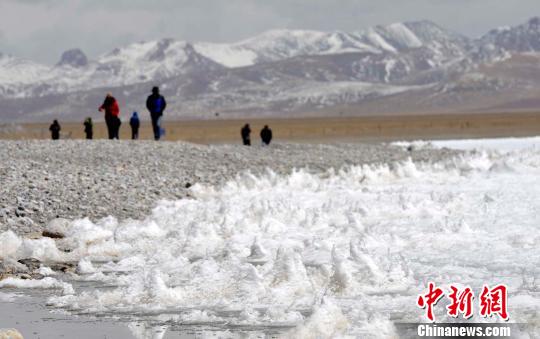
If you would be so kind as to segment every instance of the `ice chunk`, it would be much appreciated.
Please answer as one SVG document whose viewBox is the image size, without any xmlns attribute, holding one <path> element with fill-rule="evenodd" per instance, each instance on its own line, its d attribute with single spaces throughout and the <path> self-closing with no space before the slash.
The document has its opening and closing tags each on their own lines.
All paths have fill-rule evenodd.
<svg viewBox="0 0 540 339">
<path fill-rule="evenodd" d="M 58 289 L 62 290 L 64 294 L 73 294 L 74 292 L 72 285 L 68 283 L 62 282 L 54 278 L 48 277 L 44 278 L 40 280 L 22 279 L 9 277 L 5 279 L 0 281 L 0 288 L 8 288 L 37 289 Z"/>
<path fill-rule="evenodd" d="M 14 257 L 17 251 L 22 244 L 22 240 L 16 235 L 11 231 L 7 231 L 0 234 L 0 259 L 8 258 L 10 257 Z"/>
</svg>

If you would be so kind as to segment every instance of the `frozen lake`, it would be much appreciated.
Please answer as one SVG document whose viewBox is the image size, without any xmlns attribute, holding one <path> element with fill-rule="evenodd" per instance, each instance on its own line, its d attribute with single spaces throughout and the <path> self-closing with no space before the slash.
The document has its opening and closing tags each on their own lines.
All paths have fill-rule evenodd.
<svg viewBox="0 0 540 339">
<path fill-rule="evenodd" d="M 46 302 L 50 309 L 104 319 L 122 319 L 136 338 L 168 338 L 167 331 L 188 337 L 194 327 L 204 336 L 230 336 L 351 337 L 374 338 L 395 336 L 395 323 L 424 321 L 424 313 L 416 305 L 417 297 L 431 281 L 446 289 L 452 284 L 468 285 L 478 292 L 484 284 L 508 286 L 510 321 L 530 324 L 529 337 L 540 337 L 540 151 L 537 138 L 519 141 L 489 140 L 434 142 L 436 147 L 481 148 L 485 150 L 442 161 L 418 163 L 408 161 L 386 165 L 356 166 L 319 175 L 300 170 L 290 175 L 242 175 L 220 188 L 196 185 L 190 189 L 192 198 L 173 201 L 163 201 L 143 220 L 118 220 L 113 217 L 94 222 L 84 218 L 57 225 L 68 237 L 56 242 L 51 239 L 21 239 L 9 231 L 0 235 L 0 257 L 17 259 L 32 257 L 45 262 L 77 262 L 76 274 L 53 275 L 37 283 L 8 278 L 0 282 L 0 292 L 19 293 L 26 288 L 45 289 L 50 294 Z M 438 321 L 448 320 L 442 303 L 434 309 Z M 475 322 L 487 321 L 475 315 Z"/>
</svg>

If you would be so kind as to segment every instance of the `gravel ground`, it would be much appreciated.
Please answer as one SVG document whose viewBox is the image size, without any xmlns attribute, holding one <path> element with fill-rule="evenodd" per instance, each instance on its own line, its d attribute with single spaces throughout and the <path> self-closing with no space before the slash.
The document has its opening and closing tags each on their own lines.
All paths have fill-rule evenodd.
<svg viewBox="0 0 540 339">
<path fill-rule="evenodd" d="M 0 141 L 0 232 L 9 229 L 21 234 L 40 232 L 49 221 L 55 218 L 75 218 L 88 217 L 94 220 L 111 215 L 121 218 L 141 218 L 148 214 L 157 200 L 182 198 L 189 194 L 188 187 L 196 183 L 220 185 L 244 170 L 259 173 L 269 168 L 279 173 L 288 173 L 294 168 L 307 168 L 311 171 L 324 171 L 330 168 L 340 168 L 347 165 L 373 163 L 389 163 L 410 157 L 415 161 L 435 160 L 455 155 L 456 151 L 424 149 L 409 151 L 400 148 L 376 144 L 335 144 L 331 145 L 297 144 L 276 144 L 266 148 L 231 145 L 219 145 L 207 146 L 183 143 L 140 141 L 82 141 Z"/>
</svg>

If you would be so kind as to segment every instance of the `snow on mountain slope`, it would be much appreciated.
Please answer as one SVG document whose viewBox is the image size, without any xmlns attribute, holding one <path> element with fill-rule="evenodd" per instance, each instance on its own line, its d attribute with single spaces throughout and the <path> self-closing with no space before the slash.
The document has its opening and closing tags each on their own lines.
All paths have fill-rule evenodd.
<svg viewBox="0 0 540 339">
<path fill-rule="evenodd" d="M 405 24 L 401 23 L 396 23 L 386 27 L 386 30 L 391 38 L 396 42 L 403 46 L 405 46 L 408 48 L 413 48 L 422 47 L 423 43 Z"/>
<path fill-rule="evenodd" d="M 272 61 L 292 57 L 301 54 L 310 54 L 320 52 L 321 47 L 321 43 L 326 41 L 327 33 L 315 31 L 303 30 L 271 30 L 255 37 L 239 42 L 238 45 L 246 47 L 257 52 L 259 56 L 259 61 Z"/>
<path fill-rule="evenodd" d="M 374 54 L 389 53 L 398 54 L 405 50 L 424 47 L 433 50 L 438 59 L 433 61 L 434 65 L 439 65 L 453 58 L 460 57 L 465 54 L 466 38 L 446 30 L 428 21 L 408 23 L 397 23 L 386 26 L 378 26 L 354 33 L 336 32 L 325 32 L 306 30 L 270 30 L 255 37 L 231 44 L 200 43 L 193 45 L 196 51 L 214 61 L 228 67 L 242 67 L 267 62 L 272 62 L 305 55 L 343 54 L 344 53 L 370 53 Z"/>
<path fill-rule="evenodd" d="M 0 62 L 0 95 L 4 97 L 27 97 L 38 96 L 103 87 L 116 87 L 163 79 L 181 75 L 188 71 L 208 72 L 225 67 L 234 68 L 284 60 L 302 55 L 331 55 L 349 53 L 367 53 L 377 55 L 391 53 L 397 57 L 386 57 L 384 68 L 386 73 L 382 77 L 388 82 L 397 77 L 391 75 L 396 65 L 403 64 L 398 60 L 402 51 L 418 48 L 429 48 L 433 53 L 425 63 L 435 67 L 439 66 L 462 54 L 453 52 L 461 46 L 452 35 L 434 24 L 420 23 L 404 24 L 398 23 L 387 26 L 378 26 L 359 33 L 325 32 L 306 30 L 272 30 L 251 38 L 232 44 L 199 43 L 195 44 L 170 39 L 148 42 L 135 43 L 112 51 L 99 57 L 93 61 L 89 61 L 82 51 L 76 49 L 65 52 L 56 67 L 50 67 L 19 59 L 3 57 Z M 372 78 L 381 71 L 364 70 L 364 72 L 374 74 Z M 407 65 L 408 69 L 416 69 Z"/>
<path fill-rule="evenodd" d="M 502 48 L 507 51 L 520 52 L 525 52 L 540 51 L 540 17 L 534 17 L 524 24 L 513 27 L 504 27 L 492 30 L 480 39 L 480 42 L 485 45 L 493 45 Z"/>
<path fill-rule="evenodd" d="M 97 88 L 102 81 L 109 86 L 127 85 L 177 76 L 190 71 L 203 71 L 208 72 L 222 67 L 197 53 L 191 44 L 183 41 L 177 41 L 169 38 L 157 41 L 136 43 L 117 49 L 98 58 L 91 70 L 91 78 Z"/>
<path fill-rule="evenodd" d="M 386 26 L 378 26 L 354 33 L 334 32 L 325 32 L 302 30 L 272 30 L 255 37 L 233 44 L 196 44 L 195 48 L 198 52 L 219 63 L 232 67 L 238 65 L 245 66 L 267 61 L 274 61 L 301 55 L 336 54 L 345 53 L 380 53 L 387 52 L 398 53 L 399 51 L 427 46 L 435 50 L 440 54 L 450 51 L 454 55 L 462 55 L 466 38 L 444 29 L 428 21 L 406 23 L 397 23 Z M 235 53 L 239 55 L 234 61 L 227 60 Z M 243 57 L 239 56 L 243 53 L 250 53 Z M 226 50 L 227 57 L 222 56 Z"/>
<path fill-rule="evenodd" d="M 181 72 L 183 66 L 188 62 L 192 48 L 188 43 L 181 41 L 176 41 L 168 39 L 164 39 L 156 42 L 146 42 L 133 44 L 113 51 L 100 57 L 97 61 L 98 65 L 96 69 L 97 72 L 112 73 L 125 84 L 134 83 L 147 80 L 172 76 Z"/>
<path fill-rule="evenodd" d="M 364 33 L 366 41 L 367 41 L 372 44 L 376 48 L 381 49 L 381 50 L 390 52 L 397 53 L 397 49 L 389 43 L 381 36 L 378 31 L 374 29 L 370 29 L 365 33 Z"/>
<path fill-rule="evenodd" d="M 366 52 L 379 53 L 381 50 L 360 41 L 355 35 L 339 32 L 324 32 L 305 30 L 270 30 L 255 37 L 231 44 L 221 44 L 203 43 L 195 44 L 195 49 L 201 54 L 227 67 L 235 67 L 250 66 L 258 63 L 276 61 L 302 55 L 335 54 L 350 52 Z"/>
<path fill-rule="evenodd" d="M 195 50 L 202 55 L 218 63 L 231 68 L 254 65 L 258 57 L 256 52 L 247 48 L 241 46 L 237 46 L 233 44 L 203 43 L 199 43 L 194 45 Z"/>
<path fill-rule="evenodd" d="M 118 48 L 109 53 L 102 55 L 95 61 L 80 63 L 81 51 L 75 52 L 74 50 L 64 53 L 59 63 L 53 67 L 38 64 L 28 61 L 11 57 L 0 57 L 0 95 L 7 97 L 30 97 L 92 89 L 102 87 L 117 87 L 177 76 L 192 71 L 209 72 L 223 67 L 197 53 L 191 44 L 170 39 L 165 39 L 159 41 L 135 43 L 122 48 Z M 74 68 L 75 59 L 80 61 Z"/>
<path fill-rule="evenodd" d="M 0 53 L 0 97 L 16 97 L 24 96 L 22 92 L 27 86 L 37 79 L 46 79 L 51 77 L 48 73 L 50 69 L 49 67 L 26 59 L 18 58 L 8 55 L 4 55 Z"/>
<path fill-rule="evenodd" d="M 18 79 L 17 83 L 18 82 L 28 82 L 46 72 L 49 68 L 48 66 L 44 65 L 28 60 L 14 57 L 9 55 L 5 55 L 0 53 L 0 83 L 4 84 L 13 81 L 14 79 Z"/>
<path fill-rule="evenodd" d="M 381 52 L 378 49 L 361 41 L 358 37 L 353 34 L 351 34 L 340 32 L 333 32 L 326 37 L 329 47 L 324 52 L 319 54 L 330 54 L 355 53 L 372 53 L 376 54 Z"/>
<path fill-rule="evenodd" d="M 47 66 L 7 56 L 0 56 L 0 97 L 2 109 L 7 114 L 23 110 L 14 99 L 25 98 L 28 111 L 35 112 L 42 107 L 60 107 L 66 111 L 81 95 L 90 96 L 93 102 L 106 90 L 114 90 L 116 95 L 133 101 L 147 92 L 150 85 L 159 84 L 172 96 L 183 103 L 174 107 L 180 111 L 187 110 L 245 109 L 252 111 L 305 108 L 353 103 L 357 104 L 370 97 L 389 95 L 391 91 L 380 91 L 381 86 L 399 87 L 399 94 L 417 86 L 430 86 L 448 104 L 500 97 L 505 92 L 510 100 L 519 89 L 540 88 L 540 83 L 534 79 L 516 81 L 520 76 L 517 72 L 531 74 L 527 70 L 536 66 L 504 68 L 504 76 L 499 72 L 478 78 L 463 77 L 467 74 L 477 74 L 482 67 L 528 53 L 540 51 L 540 18 L 533 18 L 523 25 L 492 31 L 482 38 L 474 40 L 449 31 L 429 21 L 406 22 L 374 27 L 354 33 L 301 30 L 273 30 L 236 43 L 191 43 L 169 39 L 130 44 L 89 61 L 81 50 L 72 50 L 65 52 L 56 66 Z M 374 88 L 370 91 L 365 89 L 366 83 Z M 506 93 L 513 86 L 517 88 L 512 93 Z"/>
<path fill-rule="evenodd" d="M 469 58 L 469 48 L 472 43 L 470 39 L 441 27 L 430 21 L 420 21 L 416 22 L 408 22 L 404 24 L 422 43 L 422 46 L 430 51 L 434 55 L 429 61 L 432 67 L 437 67 L 455 63 L 457 61 Z"/>
</svg>

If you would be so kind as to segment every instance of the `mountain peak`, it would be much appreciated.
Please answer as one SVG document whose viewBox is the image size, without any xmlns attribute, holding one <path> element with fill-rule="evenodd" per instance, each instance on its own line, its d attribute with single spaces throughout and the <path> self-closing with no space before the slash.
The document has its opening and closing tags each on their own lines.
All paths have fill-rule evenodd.
<svg viewBox="0 0 540 339">
<path fill-rule="evenodd" d="M 523 52 L 540 51 L 540 17 L 532 17 L 525 23 L 512 27 L 505 27 L 492 30 L 480 39 L 485 44 L 491 44 L 499 47 L 507 51 Z"/>
<path fill-rule="evenodd" d="M 166 38 L 156 42 L 155 46 L 152 51 L 148 54 L 147 59 L 150 61 L 162 61 L 166 59 L 166 53 L 167 51 L 175 41 L 172 39 Z"/>
<path fill-rule="evenodd" d="M 59 63 L 58 61 L 57 66 L 70 66 L 76 68 L 83 67 L 88 65 L 88 60 L 87 56 L 83 53 L 81 49 L 75 48 L 76 49 L 71 49 L 64 52 L 61 57 Z"/>
</svg>

